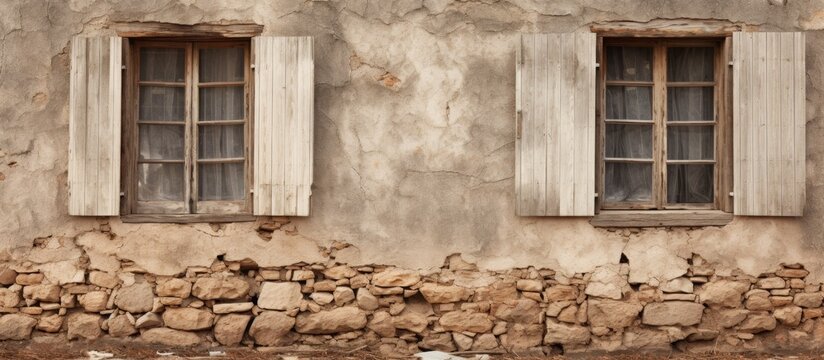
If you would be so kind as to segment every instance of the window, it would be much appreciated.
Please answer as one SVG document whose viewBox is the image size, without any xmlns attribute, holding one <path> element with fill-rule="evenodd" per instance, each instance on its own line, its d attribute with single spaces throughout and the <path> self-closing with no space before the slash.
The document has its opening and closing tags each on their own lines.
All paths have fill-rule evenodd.
<svg viewBox="0 0 824 360">
<path fill-rule="evenodd" d="M 134 69 L 133 116 L 136 125 L 132 140 L 134 147 L 134 159 L 133 192 L 136 196 L 133 202 L 133 212 L 140 214 L 239 214 L 250 212 L 249 142 L 251 137 L 249 119 L 250 65 L 249 42 L 187 42 L 137 41 L 132 48 Z"/>
<path fill-rule="evenodd" d="M 723 116 L 719 116 L 720 103 L 724 98 L 719 86 L 723 81 L 723 68 L 719 72 L 721 41 L 671 40 L 606 39 L 603 46 L 603 71 L 606 75 L 603 84 L 603 192 L 602 209 L 713 209 L 718 207 L 719 158 L 726 149 L 719 143 L 718 127 L 722 125 Z"/>
</svg>

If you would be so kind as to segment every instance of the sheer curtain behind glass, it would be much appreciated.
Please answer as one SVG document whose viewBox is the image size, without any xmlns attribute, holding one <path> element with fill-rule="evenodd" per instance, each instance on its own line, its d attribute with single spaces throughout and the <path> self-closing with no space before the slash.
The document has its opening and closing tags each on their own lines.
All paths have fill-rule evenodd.
<svg viewBox="0 0 824 360">
<path fill-rule="evenodd" d="M 244 126 L 245 112 L 244 89 L 244 48 L 204 48 L 199 50 L 199 98 L 198 111 L 199 115 L 198 136 L 198 200 L 239 200 L 244 198 Z"/>
</svg>

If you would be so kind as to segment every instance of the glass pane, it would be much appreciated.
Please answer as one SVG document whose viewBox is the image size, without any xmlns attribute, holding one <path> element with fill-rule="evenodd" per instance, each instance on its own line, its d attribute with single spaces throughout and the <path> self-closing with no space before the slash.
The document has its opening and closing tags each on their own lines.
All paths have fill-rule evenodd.
<svg viewBox="0 0 824 360">
<path fill-rule="evenodd" d="M 203 126 L 199 127 L 198 158 L 203 159 L 230 158 L 235 158 L 244 157 L 243 151 L 244 145 L 244 125 L 230 125 L 228 126 Z"/>
<path fill-rule="evenodd" d="M 181 48 L 140 48 L 140 80 L 145 81 L 185 82 L 185 50 Z"/>
<path fill-rule="evenodd" d="M 605 163 L 605 202 L 645 202 L 652 200 L 652 164 L 626 163 Z"/>
<path fill-rule="evenodd" d="M 667 97 L 667 117 L 669 121 L 705 120 L 710 121 L 714 120 L 714 87 L 669 87 Z"/>
<path fill-rule="evenodd" d="M 621 119 L 652 120 L 652 87 L 607 86 L 606 91 L 606 113 L 607 119 Z"/>
<path fill-rule="evenodd" d="M 714 48 L 710 47 L 672 47 L 667 49 L 667 81 L 672 82 L 707 81 L 714 81 Z"/>
<path fill-rule="evenodd" d="M 652 125 L 626 125 L 608 124 L 606 127 L 605 152 L 605 157 L 616 158 L 629 158 L 652 159 Z"/>
<path fill-rule="evenodd" d="M 244 119 L 244 92 L 242 86 L 234 86 L 230 87 L 200 88 L 199 107 L 199 117 L 201 121 L 218 120 L 239 120 Z"/>
<path fill-rule="evenodd" d="M 144 164 L 138 165 L 138 200 L 154 200 L 177 201 L 183 201 L 184 195 L 184 169 L 183 164 Z"/>
<path fill-rule="evenodd" d="M 667 158 L 673 160 L 714 160 L 714 126 L 672 126 L 667 128 Z"/>
<path fill-rule="evenodd" d="M 139 159 L 184 160 L 184 126 L 180 125 L 149 125 L 141 124 L 139 127 Z"/>
<path fill-rule="evenodd" d="M 199 82 L 205 82 L 244 81 L 244 48 L 206 48 L 200 50 L 199 61 Z"/>
<path fill-rule="evenodd" d="M 667 199 L 668 203 L 711 203 L 713 200 L 713 177 L 714 165 L 710 164 L 691 165 L 677 164 L 677 165 L 667 165 Z"/>
<path fill-rule="evenodd" d="M 167 121 L 184 121 L 185 95 L 185 89 L 182 87 L 167 87 L 141 86 L 139 97 L 139 119 L 144 120 Z"/>
<path fill-rule="evenodd" d="M 644 81 L 652 81 L 652 47 L 630 47 L 608 46 L 606 50 L 607 62 L 607 80 Z"/>
<path fill-rule="evenodd" d="M 223 164 L 198 164 L 198 180 L 199 200 L 240 200 L 244 198 L 244 174 L 243 163 L 227 163 Z"/>
</svg>

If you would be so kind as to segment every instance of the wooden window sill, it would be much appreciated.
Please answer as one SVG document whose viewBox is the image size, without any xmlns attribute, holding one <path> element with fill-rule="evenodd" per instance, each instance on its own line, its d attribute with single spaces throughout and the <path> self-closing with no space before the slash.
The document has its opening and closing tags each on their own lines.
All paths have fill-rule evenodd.
<svg viewBox="0 0 824 360">
<path fill-rule="evenodd" d="M 605 210 L 592 218 L 590 222 L 594 227 L 690 227 L 713 226 L 723 226 L 730 222 L 733 218 L 733 214 L 717 210 L 649 210 L 645 211 L 633 210 Z"/>
<path fill-rule="evenodd" d="M 182 214 L 178 215 L 164 214 L 131 214 L 119 217 L 123 223 L 174 223 L 178 224 L 197 223 L 220 223 L 243 222 L 251 222 L 256 220 L 257 216 L 246 214 Z"/>
</svg>

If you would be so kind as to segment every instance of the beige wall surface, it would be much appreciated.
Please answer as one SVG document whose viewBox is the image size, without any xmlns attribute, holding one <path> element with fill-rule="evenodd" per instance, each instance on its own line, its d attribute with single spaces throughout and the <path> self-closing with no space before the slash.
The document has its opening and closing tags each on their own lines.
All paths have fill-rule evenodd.
<svg viewBox="0 0 824 360">
<path fill-rule="evenodd" d="M 492 1 L 414 0 L 268 1 L 238 0 L 69 1 L 24 0 L 0 2 L 0 261 L 41 269 L 53 282 L 73 282 L 88 267 L 116 272 L 123 259 L 156 274 L 178 274 L 190 266 L 208 266 L 220 254 L 227 260 L 251 259 L 262 266 L 329 261 L 330 247 L 337 247 L 334 261 L 352 264 L 385 264 L 424 269 L 441 266 L 448 255 L 456 253 L 488 270 L 531 266 L 552 268 L 567 274 L 592 271 L 597 266 L 618 263 L 624 254 L 630 263 L 630 281 L 666 280 L 683 275 L 693 253 L 728 271 L 739 269 L 756 276 L 783 263 L 804 263 L 814 279 L 824 280 L 824 152 L 822 116 L 824 73 L 824 1 L 772 0 L 616 1 L 526 0 Z M 592 24 L 616 21 L 648 22 L 657 19 L 714 19 L 771 31 L 807 31 L 807 200 L 804 218 L 736 218 L 725 227 L 623 230 L 593 228 L 585 218 L 516 217 L 514 209 L 515 53 L 520 33 L 587 31 Z M 165 224 L 125 224 L 116 219 L 73 218 L 67 215 L 67 180 L 69 53 L 71 36 L 79 34 L 113 34 L 112 24 L 134 21 L 154 21 L 184 24 L 232 22 L 252 22 L 264 25 L 264 35 L 310 35 L 315 37 L 316 93 L 314 185 L 310 218 L 297 218 L 265 240 L 257 232 L 258 223 L 177 225 Z M 98 231 L 107 220 L 112 232 Z"/>
</svg>

